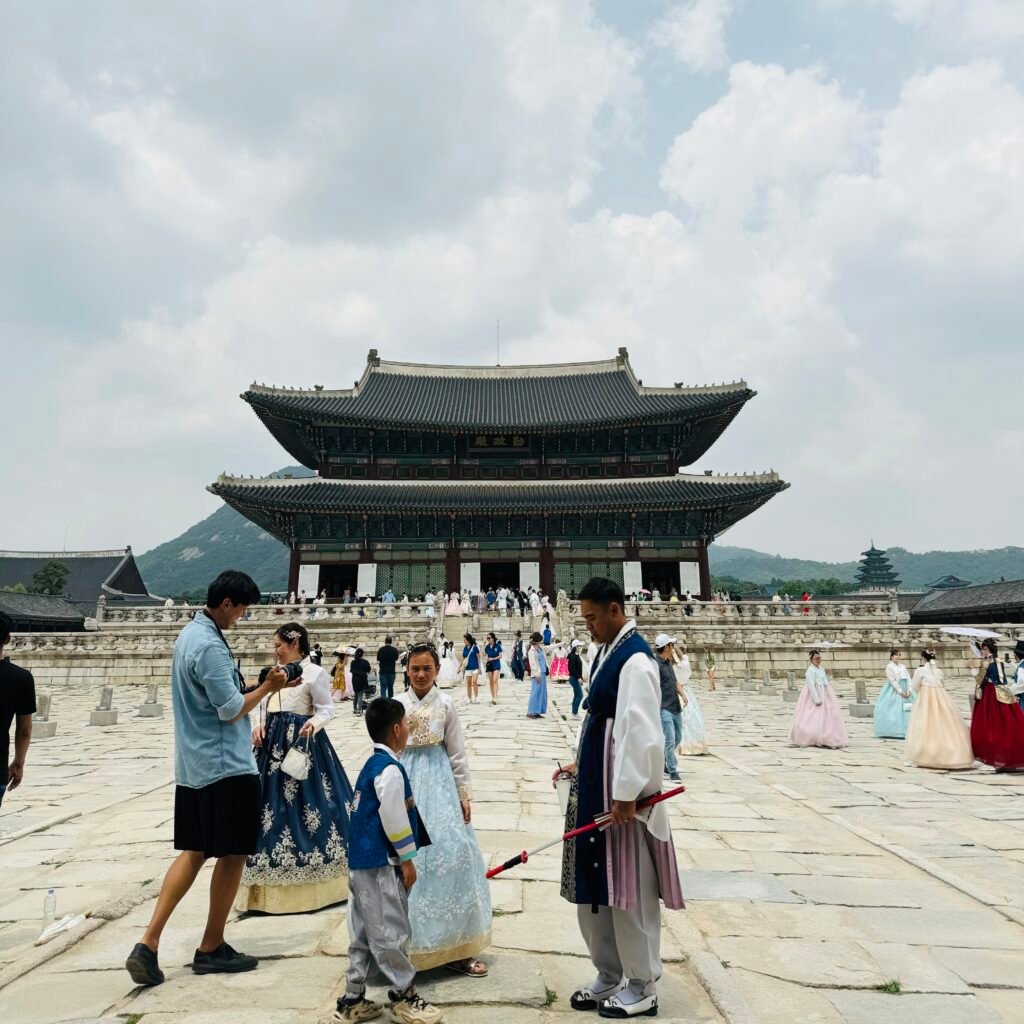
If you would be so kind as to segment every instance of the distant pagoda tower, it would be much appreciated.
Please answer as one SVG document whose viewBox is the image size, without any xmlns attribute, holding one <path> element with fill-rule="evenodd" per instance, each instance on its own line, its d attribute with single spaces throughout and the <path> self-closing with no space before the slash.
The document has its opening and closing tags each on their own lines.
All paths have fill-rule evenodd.
<svg viewBox="0 0 1024 1024">
<path fill-rule="evenodd" d="M 856 582 L 858 590 L 886 590 L 899 588 L 901 581 L 897 576 L 885 551 L 876 548 L 872 540 L 870 548 L 862 554 L 858 569 Z"/>
</svg>

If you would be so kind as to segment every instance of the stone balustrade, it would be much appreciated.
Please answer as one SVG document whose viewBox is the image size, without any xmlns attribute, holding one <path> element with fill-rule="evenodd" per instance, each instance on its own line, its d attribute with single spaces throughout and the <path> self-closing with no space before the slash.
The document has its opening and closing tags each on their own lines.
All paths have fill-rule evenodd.
<svg viewBox="0 0 1024 1024">
<path fill-rule="evenodd" d="M 291 620 L 318 624 L 363 623 L 369 620 L 394 620 L 413 623 L 436 615 L 435 605 L 423 603 L 395 603 L 306 605 L 264 604 L 251 606 L 240 625 L 278 623 Z M 103 607 L 98 611 L 97 622 L 100 629 L 129 626 L 184 626 L 196 612 L 199 606 L 178 606 L 168 607 L 148 606 L 131 606 Z"/>
<path fill-rule="evenodd" d="M 888 598 L 860 600 L 811 600 L 805 605 L 796 597 L 788 602 L 758 601 L 744 600 L 740 602 L 709 602 L 694 600 L 690 602 L 647 601 L 641 602 L 627 601 L 625 611 L 640 624 L 647 622 L 686 625 L 721 623 L 742 624 L 773 621 L 784 622 L 790 620 L 815 624 L 833 624 L 853 621 L 887 623 L 908 622 L 909 614 L 899 612 L 896 601 Z M 578 600 L 568 602 L 567 615 L 571 621 L 581 620 Z"/>
</svg>

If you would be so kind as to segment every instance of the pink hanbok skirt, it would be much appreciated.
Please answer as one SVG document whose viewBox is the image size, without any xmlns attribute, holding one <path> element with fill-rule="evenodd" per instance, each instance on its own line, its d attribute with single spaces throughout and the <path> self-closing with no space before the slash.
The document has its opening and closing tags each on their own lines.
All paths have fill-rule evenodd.
<svg viewBox="0 0 1024 1024">
<path fill-rule="evenodd" d="M 830 687 L 826 688 L 821 705 L 815 705 L 809 688 L 805 685 L 801 693 L 796 706 L 789 739 L 791 746 L 808 747 L 813 746 L 833 748 L 840 748 L 848 745 L 849 738 L 838 699 Z"/>
</svg>

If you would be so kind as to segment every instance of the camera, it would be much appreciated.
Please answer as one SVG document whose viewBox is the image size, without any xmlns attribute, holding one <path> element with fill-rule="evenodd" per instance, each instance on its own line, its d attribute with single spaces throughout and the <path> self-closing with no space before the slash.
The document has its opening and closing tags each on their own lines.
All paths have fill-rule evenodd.
<svg viewBox="0 0 1024 1024">
<path fill-rule="evenodd" d="M 279 668 L 284 671 L 286 678 L 286 683 L 291 683 L 301 678 L 303 671 L 303 667 L 301 662 L 297 661 L 281 665 L 277 665 L 265 667 L 260 671 L 258 679 L 260 684 L 264 683 L 269 673 L 275 669 Z"/>
</svg>

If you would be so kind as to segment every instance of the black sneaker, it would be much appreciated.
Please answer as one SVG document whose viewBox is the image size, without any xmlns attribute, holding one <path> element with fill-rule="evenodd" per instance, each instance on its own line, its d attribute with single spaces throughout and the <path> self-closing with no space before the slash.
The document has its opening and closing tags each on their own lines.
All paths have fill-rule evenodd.
<svg viewBox="0 0 1024 1024">
<path fill-rule="evenodd" d="M 137 943 L 126 961 L 125 966 L 136 985 L 145 986 L 155 986 L 164 982 L 165 976 L 158 964 L 158 954 L 142 943 Z"/>
<path fill-rule="evenodd" d="M 196 948 L 192 965 L 193 972 L 197 974 L 230 973 L 238 973 L 253 970 L 258 966 L 258 961 L 255 957 L 238 952 L 225 942 L 212 951 L 203 952 Z"/>
<path fill-rule="evenodd" d="M 682 781 L 680 774 L 678 772 L 674 772 L 669 774 L 670 781 L 678 782 Z"/>
</svg>

